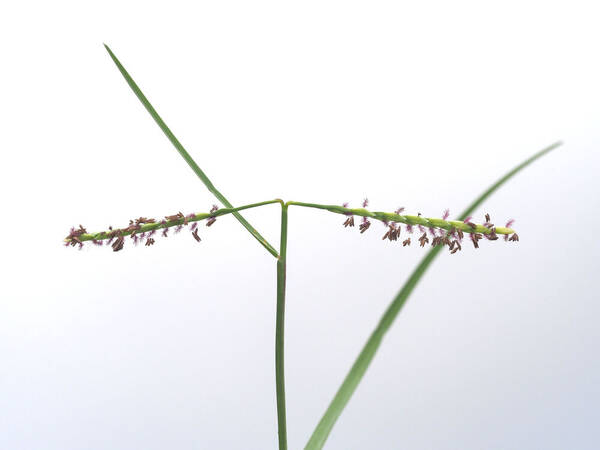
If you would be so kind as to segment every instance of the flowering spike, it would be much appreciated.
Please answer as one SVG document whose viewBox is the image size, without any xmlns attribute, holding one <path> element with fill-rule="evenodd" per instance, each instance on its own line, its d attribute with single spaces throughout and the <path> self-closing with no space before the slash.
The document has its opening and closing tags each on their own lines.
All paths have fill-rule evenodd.
<svg viewBox="0 0 600 450">
<path fill-rule="evenodd" d="M 362 217 L 359 229 L 361 234 L 370 228 L 373 219 L 381 222 L 387 229 L 382 239 L 392 241 L 401 241 L 404 246 L 409 245 L 409 239 L 400 240 L 402 225 L 406 226 L 407 233 L 412 233 L 417 226 L 422 235 L 418 240 L 422 247 L 429 243 L 434 246 L 446 245 L 453 254 L 457 248 L 461 251 L 460 244 L 465 234 L 469 234 L 475 248 L 479 248 L 479 241 L 485 237 L 489 241 L 499 240 L 499 235 L 504 235 L 506 240 L 518 241 L 519 237 L 509 227 L 497 227 L 491 222 L 490 215 L 485 213 L 485 224 L 474 224 L 469 216 L 463 221 L 446 220 L 449 216 L 449 210 L 445 210 L 441 218 L 428 218 L 421 215 L 400 215 L 404 208 L 399 208 L 393 213 L 368 211 L 364 208 L 354 209 L 332 205 L 320 205 L 295 202 L 286 202 L 290 204 L 314 207 L 345 215 L 344 227 L 353 227 L 355 223 L 354 215 Z M 175 228 L 174 232 L 178 234 L 186 225 L 191 224 L 191 233 L 198 232 L 198 221 L 207 219 L 206 225 L 211 226 L 220 215 L 229 214 L 241 209 L 245 209 L 270 203 L 281 202 L 281 199 L 233 208 L 220 209 L 214 204 L 209 213 L 187 214 L 179 213 L 166 217 L 159 222 L 145 217 L 129 220 L 129 225 L 123 229 L 109 227 L 107 231 L 91 234 L 81 225 L 71 228 L 66 240 L 66 245 L 83 247 L 84 241 L 92 241 L 94 245 L 100 245 L 106 240 L 108 245 L 112 245 L 114 251 L 119 251 L 123 248 L 125 236 L 130 236 L 134 243 L 144 242 L 148 245 L 152 245 L 154 241 L 148 241 L 158 230 L 162 230 L 162 235 L 167 237 L 170 228 Z M 369 203 L 365 198 L 364 206 Z M 506 225 L 512 225 L 512 219 Z"/>
</svg>

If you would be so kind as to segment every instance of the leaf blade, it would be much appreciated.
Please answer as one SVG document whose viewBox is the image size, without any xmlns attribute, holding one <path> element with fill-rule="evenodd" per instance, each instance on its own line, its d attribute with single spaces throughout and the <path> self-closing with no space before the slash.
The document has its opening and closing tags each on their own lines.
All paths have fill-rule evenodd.
<svg viewBox="0 0 600 450">
<path fill-rule="evenodd" d="M 175 148 L 212 194 L 227 208 L 233 208 L 233 206 L 216 188 L 172 132 L 146 97 L 116 56 L 108 46 L 104 44 L 105 48 L 121 74 L 138 99 L 142 104 Z M 278 257 L 278 253 L 273 246 L 250 225 L 239 212 L 232 213 L 240 223 L 264 246 L 273 256 Z"/>
<path fill-rule="evenodd" d="M 414 270 L 399 292 L 385 311 L 379 323 L 367 341 L 344 380 L 306 445 L 304 450 L 314 450 L 322 448 L 338 418 L 349 401 L 369 366 L 386 333 L 406 302 L 411 293 L 442 248 L 441 246 L 436 246 L 429 251 Z M 561 142 L 556 142 L 533 155 L 510 171 L 493 184 L 465 209 L 458 220 L 463 220 L 500 187 L 516 174 L 542 156 L 561 145 Z"/>
</svg>

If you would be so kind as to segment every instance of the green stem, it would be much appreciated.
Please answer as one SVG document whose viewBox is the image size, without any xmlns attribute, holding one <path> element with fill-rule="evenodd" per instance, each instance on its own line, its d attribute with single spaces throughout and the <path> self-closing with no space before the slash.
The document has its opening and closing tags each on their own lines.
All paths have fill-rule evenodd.
<svg viewBox="0 0 600 450">
<path fill-rule="evenodd" d="M 279 450 L 287 449 L 286 415 L 285 394 L 284 359 L 284 330 L 285 308 L 286 269 L 287 237 L 288 205 L 282 202 L 280 253 L 277 262 L 277 296 L 276 319 L 276 349 L 275 354 L 277 407 Z"/>
<path fill-rule="evenodd" d="M 281 203 L 281 199 L 276 199 L 272 200 L 240 206 L 235 208 L 222 208 L 210 213 L 198 213 L 193 216 L 186 219 L 173 220 L 162 223 L 160 222 L 144 224 L 140 226 L 139 230 L 136 230 L 136 234 L 140 234 L 146 232 L 159 229 L 168 228 L 184 224 L 186 222 L 194 222 L 209 218 L 210 217 L 216 217 L 229 214 L 233 214 L 238 211 L 262 206 L 275 203 Z M 79 236 L 78 237 L 80 241 L 98 240 L 98 241 L 111 238 L 110 237 L 115 230 L 108 230 L 95 233 L 86 233 Z M 133 231 L 128 231 L 120 230 L 120 235 L 127 236 L 133 233 Z M 72 240 L 67 238 L 65 241 L 69 242 Z"/>
<path fill-rule="evenodd" d="M 171 131 L 145 96 L 132 78 L 108 46 L 104 44 L 107 51 L 129 86 L 157 124 L 180 154 L 187 163 L 201 180 L 207 188 L 222 204 L 228 208 L 233 208 L 233 205 L 220 193 Z M 238 212 L 232 212 L 237 219 L 273 256 L 277 257 L 278 253 Z"/>
<path fill-rule="evenodd" d="M 312 435 L 305 448 L 309 450 L 321 449 L 325 443 L 335 423 L 350 399 L 365 373 L 382 341 L 384 336 L 391 326 L 404 305 L 409 296 L 441 249 L 441 247 L 433 247 L 422 260 L 388 307 L 360 353 Z M 535 154 L 502 177 L 475 200 L 460 216 L 458 220 L 463 220 L 468 216 L 472 214 L 475 209 L 503 184 L 521 170 L 539 158 L 562 144 L 561 142 L 557 142 Z"/>
</svg>

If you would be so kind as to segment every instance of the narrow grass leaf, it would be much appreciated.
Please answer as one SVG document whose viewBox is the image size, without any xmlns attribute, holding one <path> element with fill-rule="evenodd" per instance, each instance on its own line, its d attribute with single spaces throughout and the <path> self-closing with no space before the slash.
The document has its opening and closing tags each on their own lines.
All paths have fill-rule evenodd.
<svg viewBox="0 0 600 450">
<path fill-rule="evenodd" d="M 158 125 L 179 153 L 214 196 L 227 208 L 233 208 L 233 206 L 215 187 L 206 175 L 196 163 L 165 123 L 126 70 L 108 46 L 104 44 L 107 51 L 120 72 L 129 86 L 154 120 Z M 278 253 L 243 217 L 239 212 L 232 213 L 242 225 L 274 256 L 277 257 Z"/>
<path fill-rule="evenodd" d="M 387 332 L 415 287 L 442 248 L 442 246 L 436 246 L 431 249 L 418 265 L 385 312 L 357 358 L 329 406 L 310 438 L 305 448 L 309 450 L 322 449 L 334 425 L 359 384 Z M 475 200 L 461 215 L 458 220 L 463 220 L 468 216 L 494 192 L 516 174 L 524 168 L 542 156 L 561 145 L 561 142 L 557 142 L 535 154 L 502 177 Z"/>
</svg>

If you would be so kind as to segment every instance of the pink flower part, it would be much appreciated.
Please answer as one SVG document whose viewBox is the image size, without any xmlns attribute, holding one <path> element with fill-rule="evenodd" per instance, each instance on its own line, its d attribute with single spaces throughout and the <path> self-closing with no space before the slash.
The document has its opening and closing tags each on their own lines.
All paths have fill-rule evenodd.
<svg viewBox="0 0 600 450">
<path fill-rule="evenodd" d="M 511 228 L 511 227 L 515 221 L 515 219 L 510 219 L 506 224 L 506 228 Z"/>
<path fill-rule="evenodd" d="M 447 220 L 449 216 L 449 209 L 445 209 L 443 216 L 443 220 Z"/>
</svg>

